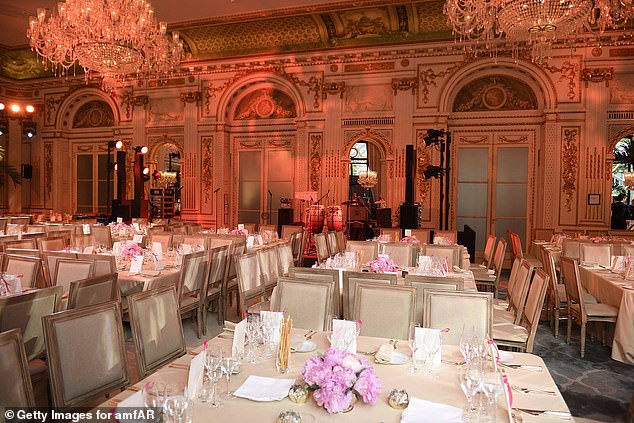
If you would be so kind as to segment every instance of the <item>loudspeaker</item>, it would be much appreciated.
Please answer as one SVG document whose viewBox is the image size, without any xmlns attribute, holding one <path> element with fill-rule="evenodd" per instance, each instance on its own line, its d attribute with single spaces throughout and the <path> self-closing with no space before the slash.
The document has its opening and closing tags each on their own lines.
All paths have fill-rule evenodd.
<svg viewBox="0 0 634 423">
<path fill-rule="evenodd" d="M 377 209 L 376 210 L 376 216 L 377 226 L 383 228 L 391 228 L 392 226 L 391 215 L 391 208 L 379 208 Z"/>
<path fill-rule="evenodd" d="M 293 215 L 293 209 L 291 208 L 279 208 L 278 211 L 278 225 L 290 225 L 293 221 L 294 216 Z"/>
<path fill-rule="evenodd" d="M 406 175 L 405 198 L 405 203 L 409 205 L 414 204 L 414 182 L 416 174 L 416 153 L 414 149 L 414 146 L 410 144 L 411 145 L 406 145 L 406 160 L 405 165 Z"/>
<path fill-rule="evenodd" d="M 418 229 L 419 225 L 420 204 L 401 204 L 400 209 L 400 228 L 407 229 Z"/>
<path fill-rule="evenodd" d="M 126 201 L 126 152 L 124 151 L 116 151 L 117 175 L 117 199 L 121 201 Z"/>
<path fill-rule="evenodd" d="M 360 221 L 364 221 L 368 220 L 368 213 L 367 209 L 363 206 L 358 206 L 352 205 L 347 207 L 349 207 L 349 217 L 350 221 L 356 220 Z"/>
<path fill-rule="evenodd" d="M 32 169 L 33 171 L 32 165 L 28 164 L 22 164 L 21 167 L 21 177 L 25 179 L 32 179 Z"/>
<path fill-rule="evenodd" d="M 115 199 L 117 200 L 113 200 L 112 209 L 112 218 L 115 222 L 117 217 L 121 217 L 125 221 L 131 221 L 131 206 L 129 200 L 121 200 Z"/>
</svg>

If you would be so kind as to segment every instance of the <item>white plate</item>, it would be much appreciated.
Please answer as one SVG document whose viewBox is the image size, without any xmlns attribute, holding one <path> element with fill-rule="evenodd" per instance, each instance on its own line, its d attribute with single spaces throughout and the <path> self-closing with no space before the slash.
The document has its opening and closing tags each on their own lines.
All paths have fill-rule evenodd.
<svg viewBox="0 0 634 423">
<path fill-rule="evenodd" d="M 314 351 L 317 349 L 317 344 L 311 340 L 305 340 L 296 346 L 291 348 L 292 353 L 293 352 L 300 353 L 306 353 Z"/>
<path fill-rule="evenodd" d="M 392 354 L 391 361 L 389 362 L 378 360 L 375 357 L 375 362 L 379 364 L 398 365 L 406 364 L 406 363 L 410 361 L 410 360 L 409 356 L 403 353 L 398 351 L 394 351 Z"/>
</svg>

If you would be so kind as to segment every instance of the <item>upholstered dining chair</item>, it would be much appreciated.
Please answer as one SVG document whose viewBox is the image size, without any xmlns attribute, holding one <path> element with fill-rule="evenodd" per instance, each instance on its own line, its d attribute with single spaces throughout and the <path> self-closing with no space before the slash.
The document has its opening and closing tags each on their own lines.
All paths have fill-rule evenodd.
<svg viewBox="0 0 634 423">
<path fill-rule="evenodd" d="M 117 271 L 116 264 L 116 259 L 114 255 L 106 254 L 77 254 L 77 257 L 79 260 L 92 261 L 94 262 L 94 277 L 102 276 L 118 272 Z"/>
<path fill-rule="evenodd" d="M 281 238 L 284 239 L 288 240 L 292 234 L 301 232 L 303 231 L 303 227 L 298 225 L 282 225 L 281 230 Z"/>
<path fill-rule="evenodd" d="M 327 234 L 325 233 L 318 233 L 314 235 L 315 241 L 315 245 L 316 249 L 317 261 L 320 263 L 324 262 L 331 256 L 328 245 Z"/>
<path fill-rule="evenodd" d="M 333 285 L 331 307 L 329 314 L 341 317 L 342 309 L 342 302 L 339 270 L 335 269 L 305 268 L 301 267 L 295 267 L 290 269 L 288 276 L 295 279 L 310 280 L 315 281 L 328 282 Z"/>
<path fill-rule="evenodd" d="M 243 226 L 245 231 L 249 234 L 254 234 L 256 231 L 256 224 L 254 223 L 244 223 Z"/>
<path fill-rule="evenodd" d="M 405 286 L 413 286 L 416 290 L 416 307 L 413 322 L 422 323 L 424 306 L 425 292 L 429 290 L 458 291 L 464 291 L 464 278 L 440 277 L 413 275 L 407 275 L 405 279 Z"/>
<path fill-rule="evenodd" d="M 576 239 L 568 238 L 564 238 L 562 245 L 562 255 L 569 258 L 578 259 L 580 258 L 580 240 Z"/>
<path fill-rule="evenodd" d="M 26 225 L 26 233 L 41 233 L 39 234 L 45 233 L 45 229 L 44 225 Z"/>
<path fill-rule="evenodd" d="M 372 283 L 384 285 L 397 285 L 397 275 L 395 274 L 374 273 L 362 272 L 353 272 L 345 271 L 343 274 L 343 311 L 344 319 L 350 320 L 351 318 L 354 306 L 356 288 L 356 284 L 361 283 Z"/>
<path fill-rule="evenodd" d="M 14 329 L 0 333 L 0 363 L 0 376 L 4 382 L 0 384 L 0 398 L 2 398 L 2 407 L 19 407 L 24 408 L 31 407 L 35 407 L 35 402 L 30 374 L 22 336 L 20 329 Z"/>
<path fill-rule="evenodd" d="M 447 259 L 447 264 L 450 271 L 452 271 L 454 265 L 459 266 L 461 261 L 460 254 L 462 254 L 462 248 L 458 245 L 439 245 L 430 244 L 426 245 L 423 245 L 421 249 L 421 255 L 434 257 L 445 258 Z"/>
<path fill-rule="evenodd" d="M 610 268 L 611 266 L 613 251 L 612 244 L 602 243 L 597 244 L 593 243 L 580 243 L 580 262 L 586 264 L 594 264 Z"/>
<path fill-rule="evenodd" d="M 224 245 L 208 250 L 209 263 L 209 267 L 206 298 L 202 306 L 203 334 L 206 334 L 206 321 L 207 311 L 211 305 L 215 304 L 218 312 L 218 324 L 223 322 L 227 312 L 227 279 L 231 248 L 231 245 Z"/>
<path fill-rule="evenodd" d="M 474 273 L 476 284 L 487 287 L 492 287 L 495 298 L 498 298 L 499 281 L 501 276 L 507 246 L 507 242 L 502 238 L 498 239 L 493 258 L 493 263 L 492 265 L 494 273 L 490 274 L 488 272 L 482 272 Z"/>
<path fill-rule="evenodd" d="M 520 323 L 494 324 L 492 337 L 499 345 L 518 349 L 522 352 L 533 353 L 534 340 L 548 285 L 548 275 L 541 269 L 536 269 L 531 282 L 526 302 L 526 306 L 521 315 Z"/>
<path fill-rule="evenodd" d="M 56 265 L 58 260 L 63 259 L 67 259 L 72 260 L 77 259 L 77 254 L 68 252 L 52 252 L 42 251 L 42 258 L 44 273 L 45 278 L 48 286 L 54 286 L 55 282 L 55 271 Z"/>
<path fill-rule="evenodd" d="M 386 255 L 399 266 L 404 267 L 411 267 L 416 265 L 416 261 L 418 258 L 420 248 L 418 244 L 407 243 L 403 242 L 389 242 L 379 244 L 380 253 Z"/>
<path fill-rule="evenodd" d="M 60 259 L 57 260 L 54 275 L 54 283 L 53 285 L 62 287 L 65 293 L 69 292 L 71 282 L 74 281 L 92 278 L 94 274 L 94 261 L 78 260 Z"/>
<path fill-rule="evenodd" d="M 22 239 L 20 240 L 14 240 L 5 242 L 4 246 L 5 250 L 9 248 L 16 248 L 35 249 L 37 248 L 37 244 L 36 239 Z"/>
<path fill-rule="evenodd" d="M 22 286 L 31 288 L 42 287 L 44 286 L 42 269 L 42 260 L 38 257 L 34 257 L 19 255 L 6 254 L 3 267 L 3 271 L 12 275 L 23 275 L 22 280 Z"/>
<path fill-rule="evenodd" d="M 45 238 L 39 238 L 37 241 L 37 247 L 42 251 L 59 251 L 63 250 L 67 246 L 65 238 L 61 237 L 49 237 Z"/>
<path fill-rule="evenodd" d="M 457 243 L 457 231 L 434 230 L 434 240 L 438 237 L 444 238 L 454 243 L 454 244 Z"/>
<path fill-rule="evenodd" d="M 188 235 L 195 235 L 200 233 L 203 229 L 201 224 L 191 223 L 186 225 L 186 230 Z"/>
<path fill-rule="evenodd" d="M 73 281 L 70 284 L 68 299 L 67 309 L 72 309 L 86 307 L 113 301 L 120 301 L 121 299 L 117 273 L 96 276 L 88 279 Z"/>
<path fill-rule="evenodd" d="M 360 264 L 366 264 L 371 261 L 375 260 L 378 256 L 378 242 L 370 241 L 347 241 L 346 246 L 346 251 L 355 252 L 359 254 L 359 260 Z"/>
<path fill-rule="evenodd" d="M 354 308 L 352 319 L 362 321 L 360 335 L 404 340 L 408 339 L 409 324 L 414 321 L 416 306 L 416 289 L 412 287 L 388 285 L 382 285 L 363 283 L 358 283 L 355 287 Z"/>
<path fill-rule="evenodd" d="M 387 238 L 389 239 L 385 239 L 391 242 L 398 242 L 401 240 L 401 236 L 402 230 L 399 228 L 380 228 L 380 236 Z"/>
<path fill-rule="evenodd" d="M 294 260 L 292 248 L 290 242 L 283 242 L 277 246 L 277 254 L 279 262 L 280 276 L 288 276 L 290 270 L 294 265 Z"/>
<path fill-rule="evenodd" d="M 4 217 L 0 217 L 0 230 L 2 233 L 6 233 L 7 227 L 9 220 L 9 218 Z"/>
<path fill-rule="evenodd" d="M 562 257 L 560 262 L 561 274 L 565 286 L 568 309 L 567 335 L 566 342 L 570 342 L 572 326 L 573 321 L 581 327 L 580 342 L 580 354 L 582 358 L 585 356 L 585 345 L 586 331 L 588 323 L 615 323 L 618 316 L 618 309 L 610 305 L 601 303 L 591 304 L 584 302 L 584 290 L 581 284 L 577 261 L 567 257 Z"/>
<path fill-rule="evenodd" d="M 625 244 L 621 246 L 622 250 L 622 255 L 625 256 L 630 257 L 634 257 L 634 245 L 629 245 Z"/>
<path fill-rule="evenodd" d="M 279 277 L 278 284 L 276 290 L 275 311 L 285 311 L 293 320 L 293 327 L 309 330 L 323 331 L 326 327 L 326 321 L 332 307 L 331 303 L 333 296 L 333 283 L 329 281 L 323 281 L 296 279 L 284 277 Z M 310 301 L 305 300 L 310 297 Z"/>
<path fill-rule="evenodd" d="M 298 233 L 293 243 L 292 242 L 293 248 L 293 254 L 296 268 L 303 266 L 304 259 L 304 255 L 306 244 L 308 237 L 308 232 L 303 230 Z"/>
<path fill-rule="evenodd" d="M 173 233 L 169 232 L 156 232 L 152 233 L 150 239 L 152 243 L 156 242 L 160 243 L 164 254 L 171 248 L 173 239 Z"/>
<path fill-rule="evenodd" d="M 18 236 L 16 235 L 0 235 L 0 251 L 4 252 L 6 249 L 5 247 L 6 243 L 11 241 L 18 240 Z"/>
<path fill-rule="evenodd" d="M 450 345 L 459 345 L 463 330 L 481 338 L 490 337 L 492 330 L 492 314 L 493 294 L 480 292 L 426 291 L 423 318 L 423 327 L 437 329 L 450 329 L 443 336 L 443 343 Z"/>
<path fill-rule="evenodd" d="M 481 268 L 487 269 L 491 268 L 493 260 L 493 254 L 496 241 L 496 236 L 493 234 L 489 234 L 486 241 L 481 264 L 473 264 L 470 266 L 472 270 L 483 269 Z"/>
<path fill-rule="evenodd" d="M 258 260 L 260 269 L 260 273 L 265 290 L 265 294 L 270 297 L 277 283 L 277 280 L 280 274 L 278 255 L 277 248 L 273 247 L 267 247 L 257 251 Z"/>
<path fill-rule="evenodd" d="M 237 273 L 239 305 L 239 310 L 240 316 L 251 308 L 265 307 L 266 303 L 264 302 L 265 290 L 262 280 L 259 262 L 257 253 L 247 253 L 240 255 L 234 255 L 235 266 Z"/>
<path fill-rule="evenodd" d="M 100 245 L 105 245 L 106 249 L 111 249 L 113 244 L 112 235 L 111 230 L 109 226 L 91 226 L 91 233 L 94 238 L 95 244 Z"/>
<path fill-rule="evenodd" d="M 133 294 L 128 297 L 128 307 L 131 325 L 134 348 L 138 366 L 139 378 L 142 379 L 164 365 L 186 353 L 186 348 L 181 319 L 179 313 L 179 303 L 175 285 L 171 285 Z"/>
<path fill-rule="evenodd" d="M 85 234 L 74 234 L 71 240 L 71 245 L 75 248 L 81 250 L 79 251 L 83 251 L 88 247 L 94 247 L 96 243 L 93 234 Z"/>
<path fill-rule="evenodd" d="M 179 296 L 179 305 L 181 317 L 192 312 L 192 317 L 196 320 L 197 334 L 198 338 L 202 337 L 204 323 L 202 317 L 207 292 L 209 265 L 209 256 L 207 250 L 183 255 L 183 262 L 177 289 Z"/>
<path fill-rule="evenodd" d="M 186 235 L 184 236 L 183 237 L 182 244 L 189 245 L 193 246 L 191 247 L 196 247 L 204 249 L 208 249 L 209 248 L 207 240 L 208 239 L 201 235 Z"/>
<path fill-rule="evenodd" d="M 338 252 L 342 252 L 346 251 L 346 242 L 347 242 L 345 234 L 343 230 L 336 230 L 335 232 L 335 236 L 337 244 Z"/>
<path fill-rule="evenodd" d="M 505 315 L 504 311 L 496 310 L 494 318 L 496 316 L 515 324 L 519 324 L 522 318 L 525 305 L 529 290 L 530 282 L 535 269 L 526 259 L 520 259 L 520 266 L 515 275 L 512 288 L 509 297 L 508 306 Z"/>
<path fill-rule="evenodd" d="M 29 216 L 14 216 L 10 218 L 9 224 L 22 225 L 27 225 L 31 223 L 31 217 Z"/>
<path fill-rule="evenodd" d="M 269 232 L 273 232 L 277 233 L 277 225 L 260 225 L 259 227 L 259 231 L 260 233 Z"/>
<path fill-rule="evenodd" d="M 331 256 L 333 256 L 341 252 L 338 245 L 337 241 L 337 237 L 335 231 L 328 231 L 326 234 L 328 249 Z"/>
<path fill-rule="evenodd" d="M 411 235 L 409 236 L 415 237 L 421 244 L 429 244 L 431 241 L 431 229 L 409 229 L 405 231 L 410 231 Z"/>
<path fill-rule="evenodd" d="M 84 404 L 86 400 L 123 388 L 129 384 L 130 380 L 127 364 L 124 331 L 122 326 L 120 304 L 116 302 L 110 302 L 89 307 L 55 313 L 44 317 L 43 322 L 53 406 L 60 408 L 74 408 Z"/>
<path fill-rule="evenodd" d="M 510 296 L 515 288 L 515 284 L 517 279 L 517 273 L 520 267 L 522 260 L 518 259 L 513 260 L 507 284 L 507 294 L 505 299 L 501 299 L 499 298 L 494 300 L 494 308 L 497 310 L 503 310 L 508 311 L 509 307 Z"/>
<path fill-rule="evenodd" d="M 5 254 L 10 254 L 22 256 L 39 257 L 41 257 L 41 252 L 37 249 L 29 249 L 11 248 L 7 248 L 5 252 L 7 253 Z"/>
</svg>

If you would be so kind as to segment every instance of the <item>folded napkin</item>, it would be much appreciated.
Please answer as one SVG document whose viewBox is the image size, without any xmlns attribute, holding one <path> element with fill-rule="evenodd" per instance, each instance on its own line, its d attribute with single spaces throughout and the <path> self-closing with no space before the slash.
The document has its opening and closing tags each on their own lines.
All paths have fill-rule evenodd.
<svg viewBox="0 0 634 423">
<path fill-rule="evenodd" d="M 295 383 L 295 379 L 283 379 L 255 376 L 251 375 L 246 380 L 234 393 L 235 396 L 248 399 L 255 401 L 278 401 L 284 399 L 288 394 L 290 387 Z"/>
<path fill-rule="evenodd" d="M 192 399 L 197 397 L 199 388 L 202 386 L 204 374 L 204 370 L 205 350 L 195 356 L 191 361 L 189 370 L 187 390 L 188 396 Z"/>
<path fill-rule="evenodd" d="M 379 347 L 379 348 L 375 356 L 376 361 L 381 361 L 389 363 L 392 361 L 393 351 L 394 353 L 394 347 L 390 344 L 384 344 Z"/>
<path fill-rule="evenodd" d="M 411 397 L 410 400 L 409 405 L 403 412 L 401 416 L 401 423 L 421 423 L 425 422 L 446 423 L 462 423 L 462 409 L 455 407 Z"/>
<path fill-rule="evenodd" d="M 145 404 L 143 396 L 143 391 L 141 390 L 137 392 L 122 400 L 118 403 L 117 408 L 136 407 L 145 407 Z"/>
</svg>

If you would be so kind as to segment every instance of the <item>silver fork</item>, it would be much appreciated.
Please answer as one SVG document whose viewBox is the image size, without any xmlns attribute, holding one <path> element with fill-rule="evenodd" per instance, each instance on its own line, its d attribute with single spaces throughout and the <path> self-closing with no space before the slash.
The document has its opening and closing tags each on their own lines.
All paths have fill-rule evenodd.
<svg viewBox="0 0 634 423">
<path fill-rule="evenodd" d="M 536 393 L 555 396 L 557 392 L 547 390 L 535 389 L 528 388 L 524 387 L 513 386 L 511 387 L 513 391 L 525 393 L 525 394 Z"/>
</svg>

